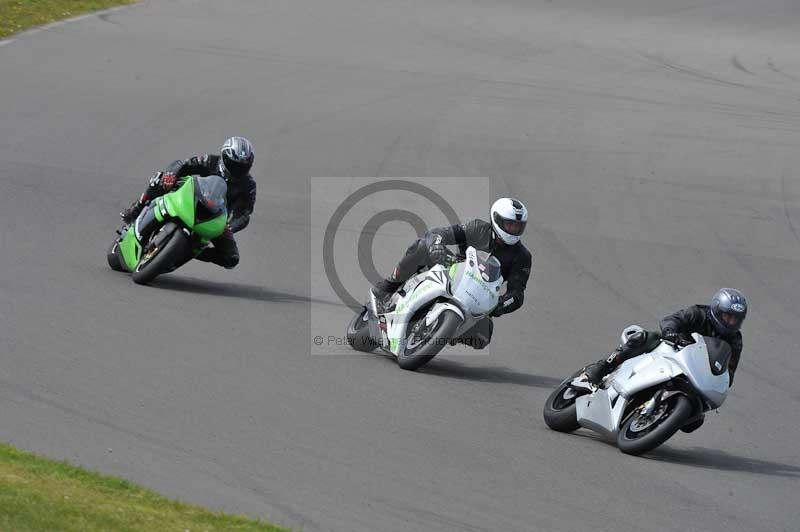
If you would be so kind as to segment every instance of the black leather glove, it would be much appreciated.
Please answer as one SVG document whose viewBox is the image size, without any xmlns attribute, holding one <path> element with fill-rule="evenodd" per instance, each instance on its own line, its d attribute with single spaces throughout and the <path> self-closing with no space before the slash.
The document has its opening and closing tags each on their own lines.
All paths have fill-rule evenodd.
<svg viewBox="0 0 800 532">
<path fill-rule="evenodd" d="M 498 317 L 502 316 L 505 312 L 504 304 L 508 296 L 504 295 L 499 297 L 497 306 L 493 309 L 489 315 L 492 317 Z"/>
<path fill-rule="evenodd" d="M 690 337 L 672 330 L 666 330 L 662 332 L 661 337 L 666 340 L 674 344 L 678 347 L 684 347 L 693 344 L 694 340 Z"/>
<path fill-rule="evenodd" d="M 243 215 L 238 217 L 231 217 L 228 224 L 232 232 L 238 232 L 245 228 L 249 223 L 250 219 L 250 215 Z"/>
<path fill-rule="evenodd" d="M 120 216 L 126 224 L 130 224 L 136 219 L 143 209 L 144 205 L 139 199 L 131 204 L 131 206 L 120 213 Z"/>
<path fill-rule="evenodd" d="M 668 329 L 663 331 L 662 332 L 661 337 L 663 339 L 673 343 L 677 343 L 678 339 L 680 336 L 678 332 Z"/>
<path fill-rule="evenodd" d="M 678 345 L 681 347 L 685 347 L 689 345 L 691 345 L 695 343 L 694 339 L 691 336 L 682 334 L 680 336 L 679 334 Z"/>
<path fill-rule="evenodd" d="M 440 242 L 436 242 L 431 245 L 428 251 L 429 259 L 432 265 L 435 264 L 441 264 L 448 268 L 453 262 L 452 255 L 446 247 L 445 245 Z"/>
</svg>

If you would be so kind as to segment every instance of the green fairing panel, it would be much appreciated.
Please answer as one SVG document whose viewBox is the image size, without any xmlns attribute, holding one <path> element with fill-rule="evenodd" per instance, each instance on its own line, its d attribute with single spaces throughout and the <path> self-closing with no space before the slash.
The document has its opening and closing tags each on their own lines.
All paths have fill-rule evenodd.
<svg viewBox="0 0 800 532">
<path fill-rule="evenodd" d="M 156 198 L 156 207 L 153 212 L 154 212 L 155 217 L 158 222 L 164 222 L 164 217 L 162 213 L 166 209 L 163 198 Z"/>
<path fill-rule="evenodd" d="M 194 177 L 186 178 L 185 183 L 177 190 L 162 196 L 165 205 L 169 214 L 173 217 L 179 218 L 184 223 L 185 227 L 193 230 L 195 222 L 195 200 Z"/>
<path fill-rule="evenodd" d="M 204 239 L 211 240 L 218 237 L 224 232 L 227 222 L 227 212 L 210 220 L 198 224 L 193 227 L 193 231 Z"/>
<path fill-rule="evenodd" d="M 196 205 L 195 176 L 187 178 L 180 188 L 159 198 L 164 204 L 169 215 L 180 219 L 186 227 L 206 241 L 211 240 L 219 236 L 224 232 L 227 221 L 227 211 L 223 210 L 220 215 L 200 223 L 196 222 Z M 157 207 L 156 212 L 158 218 L 160 213 Z"/>
<path fill-rule="evenodd" d="M 141 247 L 135 236 L 135 231 L 133 226 L 130 226 L 121 240 L 119 244 L 120 253 L 122 257 L 125 266 L 128 271 L 134 271 L 141 255 Z"/>
</svg>

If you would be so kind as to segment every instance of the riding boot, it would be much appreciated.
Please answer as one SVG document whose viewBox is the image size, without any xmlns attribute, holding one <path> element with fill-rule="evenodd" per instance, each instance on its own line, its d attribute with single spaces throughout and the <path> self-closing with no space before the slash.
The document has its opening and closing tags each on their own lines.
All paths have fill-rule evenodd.
<svg viewBox="0 0 800 532">
<path fill-rule="evenodd" d="M 377 313 L 385 313 L 390 303 L 391 298 L 400 286 L 402 286 L 403 282 L 397 281 L 391 278 L 379 281 L 371 290 L 375 297 L 378 308 L 377 309 Z"/>
<path fill-rule="evenodd" d="M 597 387 L 602 382 L 603 378 L 613 371 L 619 364 L 623 357 L 624 346 L 622 345 L 614 350 L 608 357 L 588 366 L 585 371 L 589 382 Z"/>
</svg>

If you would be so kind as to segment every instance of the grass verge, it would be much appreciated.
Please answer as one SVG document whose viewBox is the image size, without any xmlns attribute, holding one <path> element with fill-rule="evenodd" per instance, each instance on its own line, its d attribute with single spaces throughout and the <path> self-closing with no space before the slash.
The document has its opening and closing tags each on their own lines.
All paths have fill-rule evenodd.
<svg viewBox="0 0 800 532">
<path fill-rule="evenodd" d="M 83 532 L 96 531 L 112 532 L 145 531 L 152 532 L 169 531 L 214 532 L 223 531 L 284 532 L 287 530 L 258 520 L 209 511 L 203 508 L 167 499 L 154 492 L 137 486 L 125 480 L 92 472 L 61 462 L 46 459 L 4 444 L 0 444 L 0 530 L 20 532 L 45 531 Z"/>
<path fill-rule="evenodd" d="M 0 0 L 0 40 L 13 34 L 35 26 L 78 15 L 115 6 L 133 3 L 138 0 Z"/>
</svg>

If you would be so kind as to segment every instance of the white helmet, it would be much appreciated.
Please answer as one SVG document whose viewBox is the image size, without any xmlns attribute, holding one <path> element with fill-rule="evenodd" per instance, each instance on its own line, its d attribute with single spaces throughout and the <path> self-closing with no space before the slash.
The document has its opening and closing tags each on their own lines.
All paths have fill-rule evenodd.
<svg viewBox="0 0 800 532">
<path fill-rule="evenodd" d="M 520 201 L 510 198 L 501 198 L 494 202 L 491 208 L 490 213 L 491 221 L 494 232 L 506 245 L 513 245 L 519 242 L 521 236 L 524 232 L 528 217 L 528 212 L 525 206 Z"/>
</svg>

